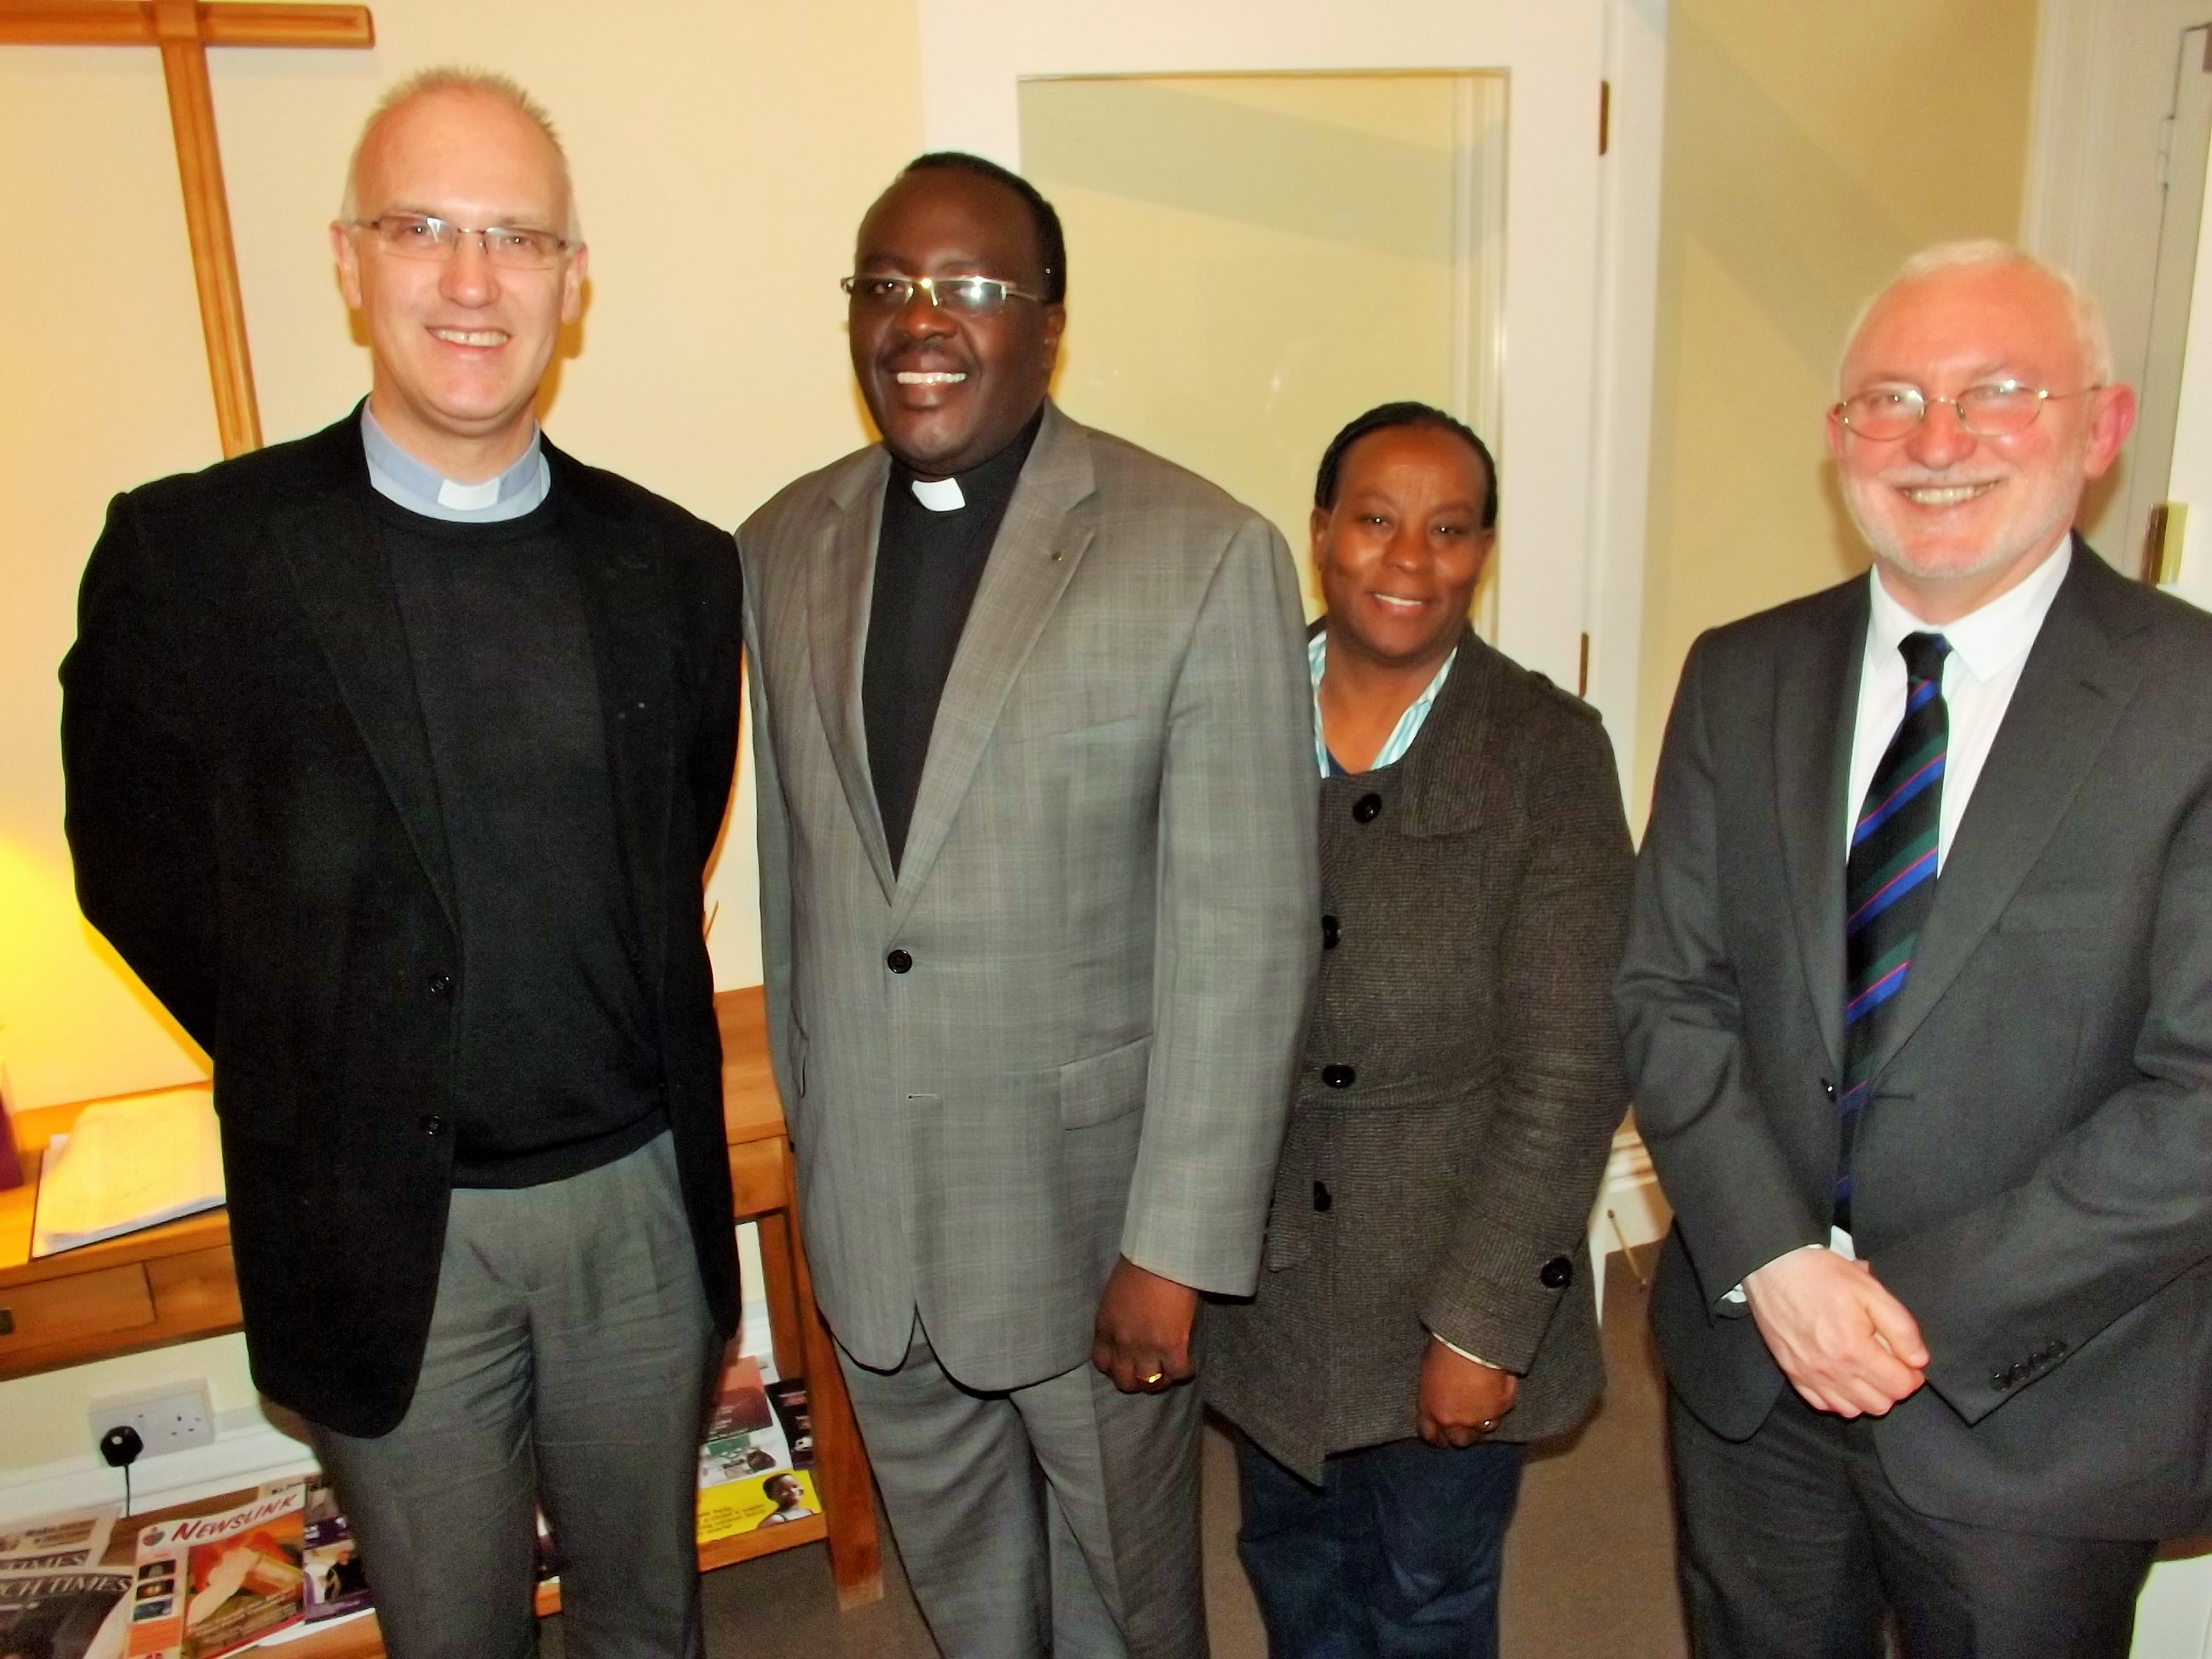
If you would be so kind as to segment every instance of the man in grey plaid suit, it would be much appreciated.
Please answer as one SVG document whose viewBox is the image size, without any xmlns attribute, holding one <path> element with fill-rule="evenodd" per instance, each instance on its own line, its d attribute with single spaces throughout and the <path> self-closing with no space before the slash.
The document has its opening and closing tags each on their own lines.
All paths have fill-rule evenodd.
<svg viewBox="0 0 2212 1659">
<path fill-rule="evenodd" d="M 1279 533 L 1196 477 L 1062 416 L 1046 396 L 1064 318 L 1065 255 L 1055 215 L 1024 180 L 971 156 L 937 155 L 912 163 L 863 220 L 848 289 L 854 366 L 884 441 L 792 484 L 741 528 L 757 770 L 763 934 L 772 1049 L 799 1158 L 806 1246 L 911 1583 L 941 1647 L 955 1655 L 1187 1656 L 1206 1649 L 1198 1568 L 1193 1321 L 1200 1291 L 1249 1294 L 1318 940 L 1310 699 L 1297 578 Z"/>
</svg>

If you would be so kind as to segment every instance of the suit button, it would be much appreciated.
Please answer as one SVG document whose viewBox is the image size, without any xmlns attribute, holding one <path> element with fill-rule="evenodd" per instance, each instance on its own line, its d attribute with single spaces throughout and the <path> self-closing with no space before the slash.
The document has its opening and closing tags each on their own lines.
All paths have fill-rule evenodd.
<svg viewBox="0 0 2212 1659">
<path fill-rule="evenodd" d="M 1328 1087 L 1340 1090 L 1350 1087 L 1356 1079 L 1356 1073 L 1353 1068 L 1346 1065 L 1336 1064 L 1325 1066 L 1321 1073 L 1322 1081 Z"/>
<path fill-rule="evenodd" d="M 1832 1080 L 1823 1077 L 1820 1080 L 1820 1086 L 1825 1097 L 1832 1103 L 1837 1097 L 1836 1086 Z"/>
<path fill-rule="evenodd" d="M 894 974 L 906 974 L 913 966 L 913 957 L 905 949 L 894 949 L 889 952 L 885 959 L 887 968 Z"/>
<path fill-rule="evenodd" d="M 1573 1267 L 1571 1261 L 1564 1255 L 1553 1257 L 1542 1265 L 1539 1273 L 1540 1281 L 1545 1287 L 1553 1290 L 1563 1290 L 1573 1281 Z"/>
<path fill-rule="evenodd" d="M 2009 1370 L 1992 1372 L 1990 1381 L 1993 1389 L 2000 1392 L 2008 1390 L 2016 1379 Z"/>
<path fill-rule="evenodd" d="M 1370 793 L 1361 796 L 1352 807 L 1352 815 L 1356 823 L 1365 824 L 1373 822 L 1380 814 L 1382 809 L 1382 800 L 1378 793 Z"/>
<path fill-rule="evenodd" d="M 442 1133 L 445 1127 L 445 1120 L 438 1114 L 433 1113 L 425 1115 L 419 1119 L 418 1127 L 427 1137 L 434 1138 Z"/>
<path fill-rule="evenodd" d="M 1335 948 L 1339 943 L 1340 933 L 1339 921 L 1334 915 L 1324 915 L 1322 919 L 1322 948 L 1328 950 Z"/>
<path fill-rule="evenodd" d="M 1328 1186 L 1322 1182 L 1316 1181 L 1313 1185 L 1312 1204 L 1317 1212 L 1328 1212 L 1333 1207 L 1333 1196 Z"/>
<path fill-rule="evenodd" d="M 428 988 L 432 995 L 441 998 L 449 996 L 453 989 L 453 982 L 450 975 L 440 973 L 430 979 Z"/>
</svg>

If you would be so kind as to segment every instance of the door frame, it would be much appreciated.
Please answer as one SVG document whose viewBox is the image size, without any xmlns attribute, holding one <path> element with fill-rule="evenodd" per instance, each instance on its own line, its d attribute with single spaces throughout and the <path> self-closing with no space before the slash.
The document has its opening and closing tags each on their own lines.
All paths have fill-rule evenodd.
<svg viewBox="0 0 2212 1659">
<path fill-rule="evenodd" d="M 1661 106 L 1664 78 L 1665 0 L 1377 0 L 1357 9 L 1333 0 L 918 0 L 925 143 L 1019 166 L 1018 82 L 1038 76 L 1502 70 L 1509 76 L 1498 640 L 1504 651 L 1571 690 L 1585 684 L 1611 729 L 1624 777 L 1633 777 L 1657 247 Z M 1601 83 L 1609 83 L 1607 155 L 1599 155 Z"/>
</svg>

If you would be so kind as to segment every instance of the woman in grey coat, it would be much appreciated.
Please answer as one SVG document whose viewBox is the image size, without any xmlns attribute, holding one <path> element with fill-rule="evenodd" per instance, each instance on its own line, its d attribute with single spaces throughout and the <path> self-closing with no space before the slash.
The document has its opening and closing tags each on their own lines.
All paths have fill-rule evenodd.
<svg viewBox="0 0 2212 1659">
<path fill-rule="evenodd" d="M 1322 973 L 1271 1211 L 1264 1270 L 1255 1298 L 1212 1309 L 1205 1376 L 1210 1402 L 1237 1426 L 1243 1516 L 1239 1546 L 1277 1656 L 1485 1655 L 1496 1652 L 1498 1566 L 1526 1444 L 1572 1430 L 1592 1409 L 1603 1382 L 1584 1232 L 1626 1091 L 1608 988 L 1625 941 L 1633 856 L 1610 746 L 1594 711 L 1476 639 L 1466 617 L 1496 532 L 1495 466 L 1472 430 L 1426 405 L 1395 403 L 1364 414 L 1339 434 L 1321 464 L 1310 527 L 1327 613 L 1310 645 L 1321 773 Z"/>
</svg>

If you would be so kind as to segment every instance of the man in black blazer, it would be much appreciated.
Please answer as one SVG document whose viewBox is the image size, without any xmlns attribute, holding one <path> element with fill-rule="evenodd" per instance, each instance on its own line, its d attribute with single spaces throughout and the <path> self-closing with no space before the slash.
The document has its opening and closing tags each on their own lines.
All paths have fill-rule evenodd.
<svg viewBox="0 0 2212 1659">
<path fill-rule="evenodd" d="M 533 400 L 584 277 L 565 162 L 540 110 L 500 77 L 432 71 L 388 97 L 366 128 L 333 237 L 344 294 L 367 325 L 374 373 L 367 404 L 324 433 L 118 496 L 84 576 L 79 639 L 63 667 L 69 832 L 83 910 L 213 1060 L 247 1346 L 260 1389 L 303 1416 L 354 1528 L 393 1655 L 524 1655 L 532 1647 L 533 1508 L 542 1503 L 562 1551 L 569 1643 L 592 1653 L 696 1654 L 695 1445 L 708 1376 L 738 1310 L 731 1203 L 701 890 L 735 764 L 738 592 L 729 538 L 633 484 L 575 463 L 541 439 Z"/>
<path fill-rule="evenodd" d="M 1851 337 L 1827 432 L 1847 502 L 1876 557 L 1870 576 L 1710 633 L 1692 649 L 1666 736 L 1619 996 L 1639 1122 L 1675 1212 L 1652 1311 L 1670 1382 L 1685 1598 L 1700 1655 L 1874 1656 L 1887 1608 L 1910 1655 L 2123 1655 L 2154 1540 L 2212 1524 L 2212 619 L 2113 574 L 2070 531 L 2083 484 L 2110 466 L 2133 421 L 2091 303 L 2065 276 L 1997 244 L 1931 249 L 1872 303 Z"/>
</svg>

